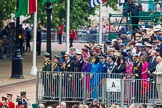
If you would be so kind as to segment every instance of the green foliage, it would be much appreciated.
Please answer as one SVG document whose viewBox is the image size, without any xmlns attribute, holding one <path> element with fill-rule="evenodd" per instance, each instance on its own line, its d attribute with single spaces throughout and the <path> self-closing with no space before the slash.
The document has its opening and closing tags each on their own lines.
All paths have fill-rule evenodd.
<svg viewBox="0 0 162 108">
<path fill-rule="evenodd" d="M 88 19 L 89 15 L 93 15 L 95 14 L 95 10 L 99 8 L 98 7 L 91 9 L 89 5 L 88 0 L 70 0 L 70 24 L 71 28 L 78 28 L 83 25 L 90 25 L 90 23 Z M 52 28 L 53 28 L 57 29 L 60 24 L 64 22 L 64 24 L 66 24 L 67 0 L 57 0 L 56 2 L 52 3 Z M 2 13 L 0 19 L 0 24 L 2 24 L 2 21 L 7 19 L 11 18 L 11 13 L 15 13 L 16 11 L 16 0 L 0 0 L 0 5 L 1 5 L 0 9 L 0 13 Z M 45 5 L 42 5 L 42 0 L 38 0 L 38 21 L 40 21 L 44 23 L 45 26 L 46 24 L 46 12 Z M 118 0 L 109 0 L 103 5 L 106 6 L 110 5 L 109 6 L 116 10 L 117 9 L 117 5 Z M 34 22 L 33 21 L 31 16 L 30 22 Z"/>
<path fill-rule="evenodd" d="M 11 14 L 16 12 L 15 11 L 16 0 L 0 0 L 0 14 L 1 12 L 0 21 L 0 27 L 4 26 L 3 25 L 3 21 L 4 21 L 11 18 Z"/>
<path fill-rule="evenodd" d="M 85 25 L 89 26 L 90 24 L 89 20 L 88 19 L 89 15 L 94 15 L 95 13 L 95 11 L 98 7 L 91 9 L 89 5 L 88 0 L 70 0 L 70 24 L 71 28 L 78 28 L 83 25 Z M 56 29 L 58 28 L 59 24 L 63 23 L 66 24 L 66 20 L 67 0 L 57 0 L 57 2 L 54 2 L 52 5 L 52 27 Z M 46 16 L 45 6 L 42 6 L 42 4 L 41 0 L 38 0 L 38 17 L 39 21 L 43 21 L 44 24 L 46 24 L 45 20 Z M 115 10 L 117 10 L 117 6 L 118 0 L 107 0 L 109 1 L 105 3 L 104 6 L 108 6 L 108 5 L 114 9 Z"/>
</svg>

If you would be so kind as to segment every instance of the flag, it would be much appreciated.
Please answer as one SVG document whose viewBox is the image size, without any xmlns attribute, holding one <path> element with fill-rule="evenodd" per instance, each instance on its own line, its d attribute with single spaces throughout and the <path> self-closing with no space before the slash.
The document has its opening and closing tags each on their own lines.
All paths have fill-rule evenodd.
<svg viewBox="0 0 162 108">
<path fill-rule="evenodd" d="M 58 0 L 43 0 L 42 5 L 43 3 L 43 5 L 49 1 L 52 2 L 56 2 Z"/>
<path fill-rule="evenodd" d="M 21 17 L 19 16 L 29 14 L 34 14 L 34 13 L 36 10 L 36 0 L 18 0 L 18 9 L 15 16 L 17 17 Z"/>
<path fill-rule="evenodd" d="M 101 3 L 103 3 L 107 1 L 108 0 L 89 0 L 90 7 L 93 8 L 100 4 Z"/>
</svg>

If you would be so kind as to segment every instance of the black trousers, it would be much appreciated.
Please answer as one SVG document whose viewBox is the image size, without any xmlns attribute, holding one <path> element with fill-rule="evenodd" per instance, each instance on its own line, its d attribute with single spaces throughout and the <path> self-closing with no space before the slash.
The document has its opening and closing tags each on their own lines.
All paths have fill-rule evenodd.
<svg viewBox="0 0 162 108">
<path fill-rule="evenodd" d="M 140 93 L 141 87 L 141 81 L 142 80 L 139 79 L 135 80 L 134 89 L 135 104 L 136 103 L 140 103 L 141 99 L 141 91 Z"/>
<path fill-rule="evenodd" d="M 62 44 L 62 35 L 58 34 L 59 44 Z"/>
<path fill-rule="evenodd" d="M 132 28 L 133 26 L 133 31 L 137 30 L 138 28 L 139 30 L 138 26 L 139 18 L 135 18 L 137 17 L 133 18 L 132 17 L 131 22 L 133 24 Z"/>
<path fill-rule="evenodd" d="M 28 50 L 29 52 L 31 47 L 30 44 L 30 40 L 26 40 L 26 53 Z"/>
<path fill-rule="evenodd" d="M 41 43 L 37 43 L 37 49 L 36 47 L 37 51 L 37 55 L 40 55 L 41 53 Z"/>
<path fill-rule="evenodd" d="M 70 47 L 73 47 L 73 40 L 75 39 L 70 38 Z"/>
</svg>

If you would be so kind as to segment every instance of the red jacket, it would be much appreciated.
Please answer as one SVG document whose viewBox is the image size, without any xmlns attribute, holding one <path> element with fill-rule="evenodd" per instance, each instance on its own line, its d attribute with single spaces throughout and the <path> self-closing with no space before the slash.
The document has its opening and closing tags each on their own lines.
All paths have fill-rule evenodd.
<svg viewBox="0 0 162 108">
<path fill-rule="evenodd" d="M 0 101 L 0 107 L 4 106 L 3 105 Z"/>
<path fill-rule="evenodd" d="M 70 39 L 74 39 L 76 36 L 76 32 L 73 28 L 70 32 Z"/>
<path fill-rule="evenodd" d="M 63 33 L 64 26 L 62 25 L 59 26 L 58 34 L 60 35 L 64 34 Z"/>
<path fill-rule="evenodd" d="M 7 103 L 10 108 L 15 108 L 15 104 L 13 102 L 9 102 Z"/>
</svg>

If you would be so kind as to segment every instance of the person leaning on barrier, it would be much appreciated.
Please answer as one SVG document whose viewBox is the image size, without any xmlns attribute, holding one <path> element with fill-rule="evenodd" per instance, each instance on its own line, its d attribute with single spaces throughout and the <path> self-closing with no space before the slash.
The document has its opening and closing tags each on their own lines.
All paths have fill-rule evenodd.
<svg viewBox="0 0 162 108">
<path fill-rule="evenodd" d="M 135 102 L 140 102 L 141 96 L 140 98 L 141 94 L 140 96 L 141 92 L 140 94 L 141 86 L 141 77 L 142 63 L 138 57 L 137 53 L 136 55 L 135 53 L 133 56 L 133 60 L 134 64 L 133 62 L 134 67 L 133 68 L 133 72 L 135 79 L 135 89 L 134 87 L 135 91 L 134 94 L 135 98 Z"/>
<path fill-rule="evenodd" d="M 74 77 L 73 75 L 74 81 L 75 90 L 75 94 L 78 98 L 82 98 L 82 82 L 81 77 L 82 79 L 81 74 L 82 73 L 78 73 L 76 72 L 81 72 L 82 70 L 83 64 L 84 62 L 82 58 L 82 53 L 80 51 L 76 51 L 75 55 L 76 57 L 76 59 L 73 64 L 72 69 L 74 73 Z"/>
<path fill-rule="evenodd" d="M 156 85 L 158 93 L 158 97 L 160 100 L 161 103 L 162 101 L 162 59 L 160 56 L 156 57 L 156 61 L 157 63 L 156 67 L 155 72 L 152 73 L 156 75 Z"/>
<path fill-rule="evenodd" d="M 50 83 L 51 72 L 51 68 L 52 66 L 51 61 L 49 57 L 50 57 L 50 54 L 48 52 L 44 52 L 43 55 L 44 60 L 43 64 L 42 73 L 41 72 L 42 77 L 42 81 L 44 88 L 44 96 L 49 96 L 50 92 L 50 85 L 51 81 Z"/>
<path fill-rule="evenodd" d="M 72 73 L 69 72 L 72 72 L 72 62 L 70 58 L 70 53 L 66 52 L 64 56 L 65 60 L 62 64 L 61 67 L 61 71 L 65 71 L 64 72 L 62 75 L 63 80 L 62 78 L 63 82 L 62 80 L 63 89 L 63 96 L 66 97 L 72 97 Z"/>
</svg>

